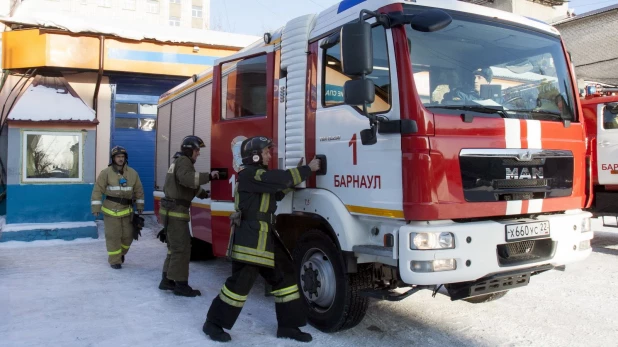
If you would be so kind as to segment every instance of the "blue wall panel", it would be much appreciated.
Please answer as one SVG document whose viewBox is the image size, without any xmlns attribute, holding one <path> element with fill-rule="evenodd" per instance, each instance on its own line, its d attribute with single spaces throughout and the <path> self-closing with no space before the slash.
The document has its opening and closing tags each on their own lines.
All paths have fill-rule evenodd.
<svg viewBox="0 0 618 347">
<path fill-rule="evenodd" d="M 93 187 L 93 184 L 53 184 L 47 185 L 29 184 L 27 185 L 8 185 L 7 190 L 7 224 L 28 223 L 80 222 L 83 221 L 93 221 L 95 217 L 91 214 L 90 199 Z"/>
</svg>

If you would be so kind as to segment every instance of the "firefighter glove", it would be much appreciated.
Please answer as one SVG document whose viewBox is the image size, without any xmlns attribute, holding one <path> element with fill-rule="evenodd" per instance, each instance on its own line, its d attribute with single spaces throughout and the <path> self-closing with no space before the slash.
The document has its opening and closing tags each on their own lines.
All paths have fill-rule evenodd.
<svg viewBox="0 0 618 347">
<path fill-rule="evenodd" d="M 157 237 L 162 243 L 166 243 L 166 228 L 163 228 L 157 235 Z"/>
</svg>

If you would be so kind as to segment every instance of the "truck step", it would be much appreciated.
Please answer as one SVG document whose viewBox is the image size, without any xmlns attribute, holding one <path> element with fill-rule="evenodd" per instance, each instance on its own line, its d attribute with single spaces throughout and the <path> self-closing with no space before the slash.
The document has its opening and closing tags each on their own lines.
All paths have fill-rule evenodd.
<svg viewBox="0 0 618 347">
<path fill-rule="evenodd" d="M 353 247 L 353 252 L 364 254 L 392 258 L 393 256 L 393 247 L 388 247 L 372 245 L 358 245 Z"/>
</svg>

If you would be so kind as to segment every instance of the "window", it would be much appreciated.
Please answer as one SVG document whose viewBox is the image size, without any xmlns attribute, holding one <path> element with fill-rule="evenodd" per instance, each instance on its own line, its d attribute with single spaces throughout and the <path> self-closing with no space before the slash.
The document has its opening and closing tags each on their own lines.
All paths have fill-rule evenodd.
<svg viewBox="0 0 618 347">
<path fill-rule="evenodd" d="M 98 0 L 98 6 L 101 7 L 109 7 L 107 8 L 111 7 L 111 0 Z"/>
<path fill-rule="evenodd" d="M 616 107 L 606 106 L 605 108 L 604 106 L 603 121 L 603 128 L 606 129 L 618 129 L 618 107 Z"/>
<path fill-rule="evenodd" d="M 25 131 L 23 134 L 22 173 L 22 182 L 82 182 L 83 145 L 81 132 L 53 132 Z"/>
<path fill-rule="evenodd" d="M 136 118 L 115 118 L 115 128 L 118 129 L 137 129 L 138 127 L 138 119 Z"/>
<path fill-rule="evenodd" d="M 250 116 L 265 116 L 266 112 L 267 68 L 266 64 L 267 60 L 265 55 L 228 63 L 222 65 L 222 96 L 222 119 L 231 119 Z"/>
<path fill-rule="evenodd" d="M 202 6 L 192 6 L 192 17 L 198 18 L 202 18 Z"/>
<path fill-rule="evenodd" d="M 172 26 L 180 26 L 180 19 L 179 17 L 171 16 L 169 18 L 169 25 Z"/>
<path fill-rule="evenodd" d="M 369 105 L 368 112 L 373 113 L 384 112 L 390 110 L 391 95 L 390 71 L 386 39 L 386 32 L 383 26 L 377 26 L 372 28 L 373 45 L 373 57 L 374 61 L 373 72 L 366 77 L 374 82 L 375 86 L 375 100 L 373 104 Z M 323 79 L 323 105 L 326 107 L 340 105 L 344 104 L 343 93 L 343 86 L 345 82 L 351 78 L 342 73 L 340 58 L 340 45 L 336 44 L 325 51 Z"/>
<path fill-rule="evenodd" d="M 126 10 L 135 10 L 136 8 L 136 0 L 124 0 L 124 3 L 123 8 Z"/>
<path fill-rule="evenodd" d="M 139 104 L 139 113 L 142 114 L 149 114 L 156 115 L 157 113 L 157 105 L 155 104 Z"/>
<path fill-rule="evenodd" d="M 438 112 L 460 116 L 462 106 L 488 106 L 482 117 L 528 119 L 560 122 L 563 118 L 573 120 L 575 102 L 572 91 L 569 70 L 559 38 L 553 36 L 488 19 L 449 11 L 453 21 L 448 27 L 440 31 L 428 33 L 414 30 L 409 26 L 405 27 L 410 50 L 410 57 L 416 88 L 423 104 L 428 108 L 442 108 Z M 417 8 L 405 7 L 404 14 L 418 14 Z"/>
<path fill-rule="evenodd" d="M 147 12 L 150 13 L 155 13 L 155 14 L 159 13 L 159 1 L 157 0 L 147 0 Z"/>
<path fill-rule="evenodd" d="M 154 118 L 140 118 L 139 122 L 139 126 L 140 130 L 147 131 L 157 130 L 156 129 L 156 119 Z"/>
<path fill-rule="evenodd" d="M 132 103 L 116 103 L 115 106 L 115 113 L 118 114 L 137 114 L 138 110 L 138 104 Z"/>
</svg>

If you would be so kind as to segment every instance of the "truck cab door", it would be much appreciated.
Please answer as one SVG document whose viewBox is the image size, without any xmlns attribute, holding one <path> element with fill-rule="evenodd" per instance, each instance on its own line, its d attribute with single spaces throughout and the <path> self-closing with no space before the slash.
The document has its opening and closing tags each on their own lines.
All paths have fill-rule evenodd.
<svg viewBox="0 0 618 347">
<path fill-rule="evenodd" d="M 343 84 L 352 78 L 342 72 L 339 42 L 334 45 L 325 39 L 319 42 L 319 50 L 317 88 L 318 94 L 316 116 L 316 153 L 327 156 L 327 174 L 317 176 L 316 183 L 318 188 L 326 189 L 336 194 L 351 213 L 396 218 L 403 218 L 401 134 L 377 134 L 377 142 L 372 145 L 362 145 L 360 131 L 369 128 L 369 122 L 360 108 L 344 104 L 343 93 Z M 366 77 L 373 80 L 376 86 L 374 103 L 367 110 L 372 114 L 385 116 L 392 120 L 400 119 L 399 100 L 397 72 L 391 30 L 375 25 L 372 29 L 373 49 L 373 72 Z"/>
<path fill-rule="evenodd" d="M 270 49 L 260 48 L 261 52 L 243 52 L 248 54 L 240 57 L 233 56 L 224 58 L 214 69 L 213 113 L 212 118 L 212 140 L 211 157 L 213 170 L 220 169 L 227 170 L 227 178 L 223 180 L 216 180 L 211 183 L 211 195 L 213 201 L 222 202 L 232 202 L 234 188 L 238 175 L 233 166 L 233 156 L 231 146 L 232 141 L 239 136 L 249 138 L 255 136 L 261 136 L 273 138 L 273 113 L 275 53 Z"/>
<path fill-rule="evenodd" d="M 607 104 L 601 104 L 597 105 L 597 143 L 596 141 L 598 179 L 600 185 L 618 185 L 618 103 L 609 103 Z"/>
</svg>

